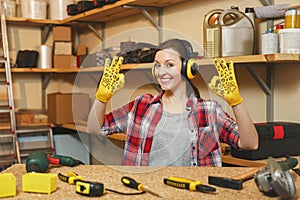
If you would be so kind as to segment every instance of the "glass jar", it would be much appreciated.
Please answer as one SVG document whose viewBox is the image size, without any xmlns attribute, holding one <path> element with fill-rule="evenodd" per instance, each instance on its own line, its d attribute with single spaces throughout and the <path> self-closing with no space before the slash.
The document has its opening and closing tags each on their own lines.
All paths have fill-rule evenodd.
<svg viewBox="0 0 300 200">
<path fill-rule="evenodd" d="M 288 9 L 285 13 L 285 26 L 286 30 L 288 28 L 297 28 L 297 9 L 291 8 L 292 9 Z"/>
</svg>

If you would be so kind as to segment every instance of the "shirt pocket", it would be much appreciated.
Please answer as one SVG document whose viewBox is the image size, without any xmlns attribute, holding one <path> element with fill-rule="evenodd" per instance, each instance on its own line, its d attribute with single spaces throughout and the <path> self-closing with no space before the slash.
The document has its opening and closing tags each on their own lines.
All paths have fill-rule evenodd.
<svg viewBox="0 0 300 200">
<path fill-rule="evenodd" d="M 198 137 L 199 138 L 198 142 L 199 150 L 199 154 L 200 158 L 203 158 L 209 155 L 217 149 L 219 148 L 219 137 L 218 135 L 211 126 L 204 126 L 206 127 L 201 127 L 199 128 Z"/>
</svg>

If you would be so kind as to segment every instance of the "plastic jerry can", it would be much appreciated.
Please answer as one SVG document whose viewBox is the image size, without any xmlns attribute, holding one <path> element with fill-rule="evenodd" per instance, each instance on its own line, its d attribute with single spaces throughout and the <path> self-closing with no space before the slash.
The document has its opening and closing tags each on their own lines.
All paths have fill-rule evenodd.
<svg viewBox="0 0 300 200">
<path fill-rule="evenodd" d="M 220 50 L 219 51 L 220 44 L 219 46 L 220 40 L 220 25 L 219 20 L 220 16 L 223 11 L 222 9 L 214 9 L 205 14 L 203 24 L 203 36 L 204 50 L 205 50 L 204 54 L 206 58 L 217 57 L 219 57 L 219 54 Z"/>
<path fill-rule="evenodd" d="M 255 27 L 253 21 L 244 13 L 235 9 L 229 9 L 222 12 L 220 16 L 220 36 L 221 40 L 220 45 L 220 57 L 233 56 L 250 55 L 254 54 L 255 34 Z"/>
</svg>

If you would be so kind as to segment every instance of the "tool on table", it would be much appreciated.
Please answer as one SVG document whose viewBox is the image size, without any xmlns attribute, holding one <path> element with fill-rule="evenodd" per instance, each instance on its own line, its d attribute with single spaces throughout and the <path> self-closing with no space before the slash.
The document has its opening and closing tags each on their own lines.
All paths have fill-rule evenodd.
<svg viewBox="0 0 300 200">
<path fill-rule="evenodd" d="M 102 183 L 93 181 L 89 181 L 83 180 L 82 176 L 81 176 L 74 172 L 68 172 L 66 176 L 61 173 L 58 174 L 58 178 L 62 181 L 72 185 L 75 185 L 76 187 L 76 193 L 84 196 L 95 197 L 103 196 L 106 192 L 107 191 L 108 191 L 123 195 L 138 195 L 146 193 L 144 191 L 136 193 L 125 193 L 121 192 L 111 189 L 105 188 L 105 185 Z"/>
<path fill-rule="evenodd" d="M 61 165 L 73 167 L 79 165 L 84 165 L 84 163 L 82 161 L 74 159 L 74 158 L 67 156 L 57 155 L 53 155 L 47 154 L 47 157 L 50 163 L 50 164 Z"/>
<path fill-rule="evenodd" d="M 155 196 L 162 198 L 159 194 L 151 190 L 147 187 L 144 185 L 140 183 L 139 183 L 132 178 L 131 178 L 127 176 L 123 176 L 121 179 L 121 182 L 126 186 L 130 188 L 136 189 L 140 191 L 147 192 Z"/>
<path fill-rule="evenodd" d="M 68 156 L 54 155 L 47 154 L 44 152 L 40 151 L 36 151 L 30 153 L 26 161 L 26 171 L 29 172 L 46 172 L 48 169 L 49 164 L 61 165 L 73 167 L 84 163 L 80 161 Z"/>
<path fill-rule="evenodd" d="M 295 168 L 294 167 L 290 169 L 297 174 L 299 177 L 300 175 L 300 170 L 298 165 L 298 168 Z M 291 157 L 288 155 L 286 155 L 285 158 L 287 158 L 287 159 Z M 296 167 L 296 165 L 294 166 Z"/>
<path fill-rule="evenodd" d="M 255 173 L 259 170 L 264 168 L 265 166 L 262 167 L 257 169 L 253 169 L 245 173 L 232 177 L 229 178 L 223 177 L 209 176 L 208 179 L 209 184 L 215 185 L 221 187 L 239 190 L 243 188 L 243 182 L 252 178 L 253 178 Z M 297 159 L 293 158 L 289 158 L 287 159 L 279 162 L 280 165 L 285 166 L 286 171 L 288 169 L 294 168 L 297 164 L 298 163 Z"/>
<path fill-rule="evenodd" d="M 200 181 L 195 181 L 187 179 L 176 177 L 172 177 L 168 178 L 164 178 L 163 182 L 167 185 L 178 188 L 185 189 L 193 191 L 198 191 L 206 193 L 216 192 L 216 188 L 206 185 L 202 184 L 202 182 Z"/>
<path fill-rule="evenodd" d="M 268 164 L 266 167 L 259 170 L 254 174 L 254 179 L 256 184 L 261 192 L 262 192 L 268 196 L 280 196 L 282 200 L 283 199 L 291 199 L 295 197 L 296 195 L 296 189 L 293 177 L 292 176 L 289 172 L 289 169 L 292 168 L 285 163 L 283 163 L 277 162 L 274 158 L 270 157 L 268 159 Z"/>
<path fill-rule="evenodd" d="M 75 184 L 76 182 L 76 181 L 84 179 L 81 177 L 83 176 L 80 176 L 74 172 L 67 172 L 67 176 L 64 175 L 60 173 L 58 174 L 58 178 L 61 180 L 70 184 Z"/>
</svg>

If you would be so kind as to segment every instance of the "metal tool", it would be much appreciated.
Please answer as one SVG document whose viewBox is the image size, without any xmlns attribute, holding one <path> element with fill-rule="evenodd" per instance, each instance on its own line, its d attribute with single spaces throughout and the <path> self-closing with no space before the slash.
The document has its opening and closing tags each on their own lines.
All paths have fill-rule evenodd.
<svg viewBox="0 0 300 200">
<path fill-rule="evenodd" d="M 58 178 L 62 181 L 72 185 L 75 185 L 76 187 L 76 193 L 85 196 L 94 197 L 98 197 L 102 196 L 108 191 L 123 195 L 139 195 L 145 193 L 144 191 L 136 193 L 125 193 L 111 189 L 107 188 L 104 187 L 106 186 L 102 183 L 93 181 L 89 181 L 83 180 L 82 176 L 79 175 L 74 172 L 68 172 L 66 176 L 61 173 L 58 174 Z"/>
<path fill-rule="evenodd" d="M 77 184 L 75 183 L 79 180 L 82 180 L 83 179 L 82 176 L 80 176 L 74 172 L 68 172 L 66 177 L 65 175 L 64 175 L 60 173 L 58 174 L 58 178 L 61 180 L 70 184 Z"/>
<path fill-rule="evenodd" d="M 163 183 L 164 181 L 164 184 L 174 187 L 189 190 L 194 191 L 198 191 L 206 193 L 215 192 L 216 190 L 216 188 L 206 185 L 202 184 L 202 182 L 200 181 L 195 181 L 187 179 L 176 177 L 172 177 L 168 178 L 164 178 Z"/>
<path fill-rule="evenodd" d="M 253 178 L 254 174 L 256 173 L 258 169 L 256 168 L 245 173 L 237 175 L 237 176 L 226 178 L 228 177 L 223 177 L 209 176 L 208 179 L 208 183 L 214 185 L 225 188 L 240 190 L 243 188 L 243 182 L 249 179 Z"/>
<path fill-rule="evenodd" d="M 82 161 L 74 159 L 74 158 L 67 156 L 57 155 L 53 155 L 47 154 L 47 157 L 51 165 L 52 164 L 61 165 L 73 167 L 79 165 L 84 165 L 84 163 Z"/>
<path fill-rule="evenodd" d="M 296 189 L 293 177 L 291 175 L 289 172 L 289 168 L 287 165 L 287 167 L 281 164 L 271 157 L 269 157 L 268 160 L 268 164 L 265 168 L 261 169 L 254 174 L 254 179 L 256 184 L 261 192 L 262 192 L 268 196 L 280 196 L 281 199 L 291 199 L 295 197 L 296 195 Z"/>
<path fill-rule="evenodd" d="M 75 159 L 68 156 L 54 155 L 46 154 L 45 152 L 41 151 L 36 151 L 30 153 L 26 161 L 26 171 L 29 172 L 40 172 L 42 173 L 47 171 L 48 169 L 49 164 L 61 165 L 73 167 L 81 164 L 85 164 L 83 162 Z"/>
<path fill-rule="evenodd" d="M 126 186 L 130 188 L 137 189 L 137 190 L 147 192 L 155 196 L 162 198 L 159 194 L 151 190 L 147 187 L 144 185 L 140 183 L 139 183 L 132 178 L 131 178 L 127 176 L 123 176 L 121 179 L 121 182 Z"/>
<path fill-rule="evenodd" d="M 262 166 L 264 167 L 253 169 L 245 173 L 232 177 L 229 178 L 223 177 L 209 176 L 208 179 L 209 184 L 210 184 L 225 188 L 240 190 L 243 188 L 243 182 L 253 178 L 255 173 L 261 169 L 263 169 L 267 166 Z M 285 160 L 278 162 L 279 164 L 280 165 L 286 170 L 294 168 L 298 163 L 298 160 L 294 158 L 289 158 Z"/>
</svg>

